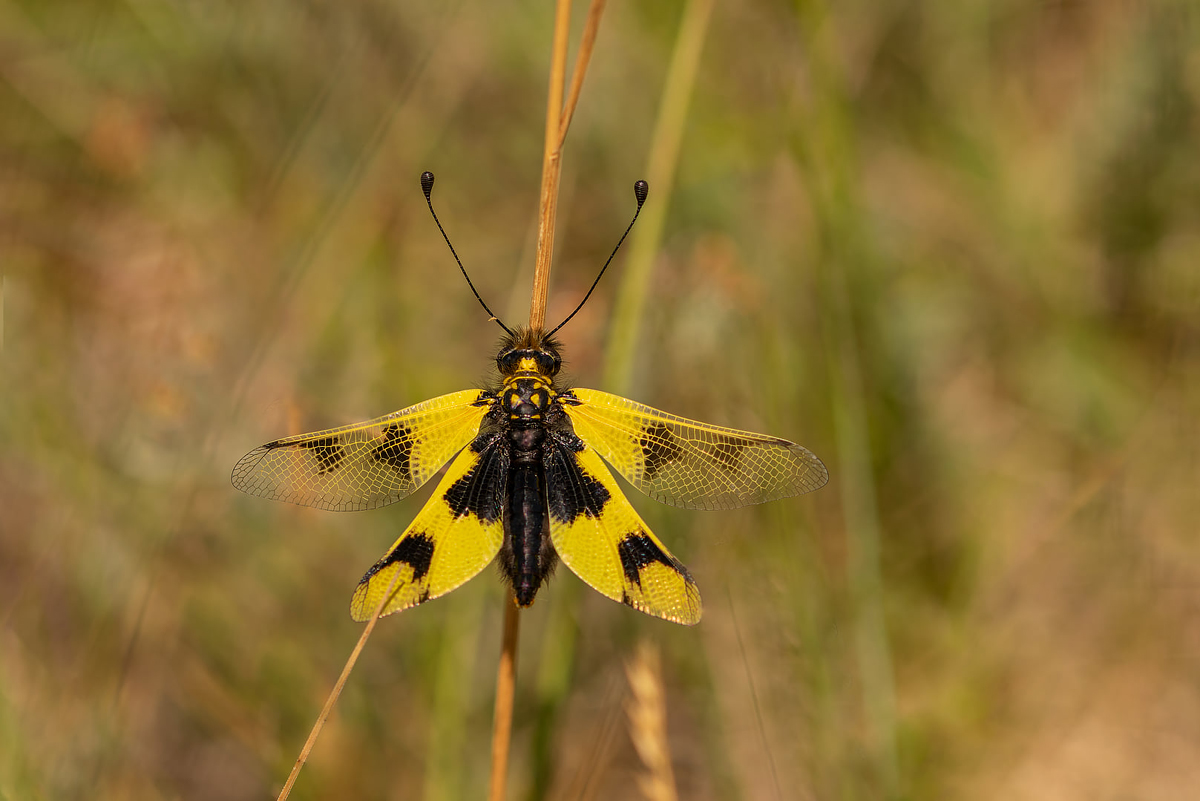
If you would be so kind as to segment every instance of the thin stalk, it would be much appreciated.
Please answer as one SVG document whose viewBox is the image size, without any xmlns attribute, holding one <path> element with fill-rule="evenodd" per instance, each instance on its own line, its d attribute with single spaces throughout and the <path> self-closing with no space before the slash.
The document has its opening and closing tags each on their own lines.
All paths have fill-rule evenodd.
<svg viewBox="0 0 1200 801">
<path fill-rule="evenodd" d="M 544 329 L 545 309 L 547 299 L 559 185 L 561 145 L 560 133 L 570 14 L 570 0 L 558 0 L 551 61 L 543 158 L 543 168 L 539 206 L 538 237 L 529 321 L 530 329 Z M 491 776 L 488 801 L 503 801 L 506 787 L 508 755 L 510 746 L 519 626 L 519 609 L 510 588 L 507 598 L 502 639 L 502 650 L 498 666 L 493 726 Z"/>
<path fill-rule="evenodd" d="M 558 140 L 559 148 L 563 144 L 573 116 L 593 49 L 601 18 L 607 0 L 592 0 L 585 23 L 580 43 L 570 89 L 561 117 Z"/>
<path fill-rule="evenodd" d="M 563 99 L 570 16 L 570 0 L 558 0 L 550 73 L 538 223 L 538 242 L 535 263 L 535 271 L 528 326 L 534 330 L 544 328 L 557 209 L 558 189 L 561 170 L 561 138 Z"/>
<path fill-rule="evenodd" d="M 550 270 L 552 261 L 561 169 L 561 152 L 585 78 L 606 0 L 592 0 L 579 46 L 569 94 L 564 105 L 565 69 L 569 32 L 570 0 L 558 0 L 547 110 L 536 258 L 529 321 L 530 329 L 544 329 Z"/>
<path fill-rule="evenodd" d="M 561 166 L 561 152 L 589 63 L 605 1 L 593 0 L 588 13 L 572 80 L 570 95 L 564 108 L 566 64 L 570 25 L 571 0 L 557 0 L 548 94 L 542 178 L 539 205 L 538 236 L 529 319 L 529 329 L 541 330 L 545 329 L 545 315 L 553 250 Z M 501 655 L 498 667 L 492 743 L 492 769 L 488 801 L 504 801 L 515 688 L 519 623 L 519 608 L 510 589 L 505 613 Z"/>
<path fill-rule="evenodd" d="M 346 663 L 306 741 L 284 786 L 277 797 L 277 801 L 284 801 L 288 798 L 302 768 L 306 762 L 325 723 L 377 622 L 385 606 L 391 599 L 401 571 L 394 571 L 393 577 Z"/>
<path fill-rule="evenodd" d="M 498 668 L 492 740 L 492 769 L 488 801 L 504 801 L 507 778 L 507 769 L 514 701 L 519 629 L 519 608 L 511 589 L 507 593 L 501 656 Z"/>
</svg>

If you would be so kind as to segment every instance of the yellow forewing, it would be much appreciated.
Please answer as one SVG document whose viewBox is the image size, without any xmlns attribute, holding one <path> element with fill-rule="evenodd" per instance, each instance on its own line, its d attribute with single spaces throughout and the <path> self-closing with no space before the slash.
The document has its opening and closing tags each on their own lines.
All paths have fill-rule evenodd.
<svg viewBox="0 0 1200 801">
<path fill-rule="evenodd" d="M 545 465 L 549 492 L 550 536 L 559 557 L 578 577 L 602 594 L 651 615 L 687 625 L 699 622 L 702 609 L 699 591 L 687 570 L 652 533 L 629 503 L 612 475 L 595 452 L 585 445 L 579 451 L 559 446 Z"/>
<path fill-rule="evenodd" d="M 244 456 L 233 469 L 232 482 L 235 487 L 252 495 L 335 511 L 372 509 L 395 502 L 419 488 L 478 433 L 483 416 L 490 408 L 491 396 L 478 390 L 468 390 L 441 396 L 376 419 L 352 425 L 281 439 L 259 447 Z"/>
<path fill-rule="evenodd" d="M 501 547 L 503 536 L 501 507 L 506 459 L 500 448 L 492 447 L 479 454 L 467 448 L 454 460 L 421 512 L 387 553 L 361 580 L 351 602 L 351 615 L 355 621 L 369 620 L 391 585 L 391 594 L 382 614 L 397 612 L 449 592 L 473 577 L 491 562 Z"/>
<path fill-rule="evenodd" d="M 561 396 L 564 409 L 571 420 L 576 434 L 590 445 L 635 487 L 658 501 L 678 507 L 698 509 L 729 509 L 802 494 L 818 489 L 829 480 L 824 463 L 806 449 L 787 440 L 718 426 L 677 417 L 615 395 L 591 389 L 576 389 Z"/>
</svg>

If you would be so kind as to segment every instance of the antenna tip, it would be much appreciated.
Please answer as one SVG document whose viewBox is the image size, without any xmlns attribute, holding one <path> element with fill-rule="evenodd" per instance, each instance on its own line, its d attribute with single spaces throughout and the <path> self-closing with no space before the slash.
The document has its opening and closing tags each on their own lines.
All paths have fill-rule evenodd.
<svg viewBox="0 0 1200 801">
<path fill-rule="evenodd" d="M 649 188 L 648 183 L 644 180 L 637 180 L 634 185 L 635 196 L 640 210 L 647 198 Z"/>
<path fill-rule="evenodd" d="M 425 171 L 421 174 L 420 181 L 425 196 L 429 201 L 435 178 L 434 174 L 430 171 Z"/>
</svg>

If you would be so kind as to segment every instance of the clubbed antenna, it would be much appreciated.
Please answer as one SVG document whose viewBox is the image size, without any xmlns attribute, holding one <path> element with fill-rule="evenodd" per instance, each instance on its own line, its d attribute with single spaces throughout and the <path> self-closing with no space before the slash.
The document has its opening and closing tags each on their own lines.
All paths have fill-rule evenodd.
<svg viewBox="0 0 1200 801">
<path fill-rule="evenodd" d="M 634 185 L 635 197 L 637 201 L 637 208 L 631 221 L 616 246 L 587 293 L 581 302 L 569 316 L 547 334 L 547 336 L 554 334 L 573 318 L 586 302 L 598 284 L 601 278 L 634 225 L 648 196 L 648 183 L 644 180 L 637 180 Z M 429 173 L 431 182 L 433 176 Z"/>
<path fill-rule="evenodd" d="M 420 182 L 431 214 L 467 282 L 476 298 L 488 314 L 490 320 L 494 320 L 504 330 L 511 336 L 513 332 L 493 313 L 483 300 L 474 286 L 439 220 L 433 208 L 431 200 L 431 193 L 435 179 L 434 173 L 426 171 L 421 174 Z"/>
</svg>

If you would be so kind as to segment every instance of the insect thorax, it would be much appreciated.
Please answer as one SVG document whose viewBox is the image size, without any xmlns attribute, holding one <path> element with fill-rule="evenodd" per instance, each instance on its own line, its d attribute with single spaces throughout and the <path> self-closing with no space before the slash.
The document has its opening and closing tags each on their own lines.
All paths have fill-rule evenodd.
<svg viewBox="0 0 1200 801">
<path fill-rule="evenodd" d="M 510 421 L 532 420 L 543 420 L 556 394 L 550 382 L 539 376 L 506 378 L 501 395 L 501 406 Z"/>
</svg>

